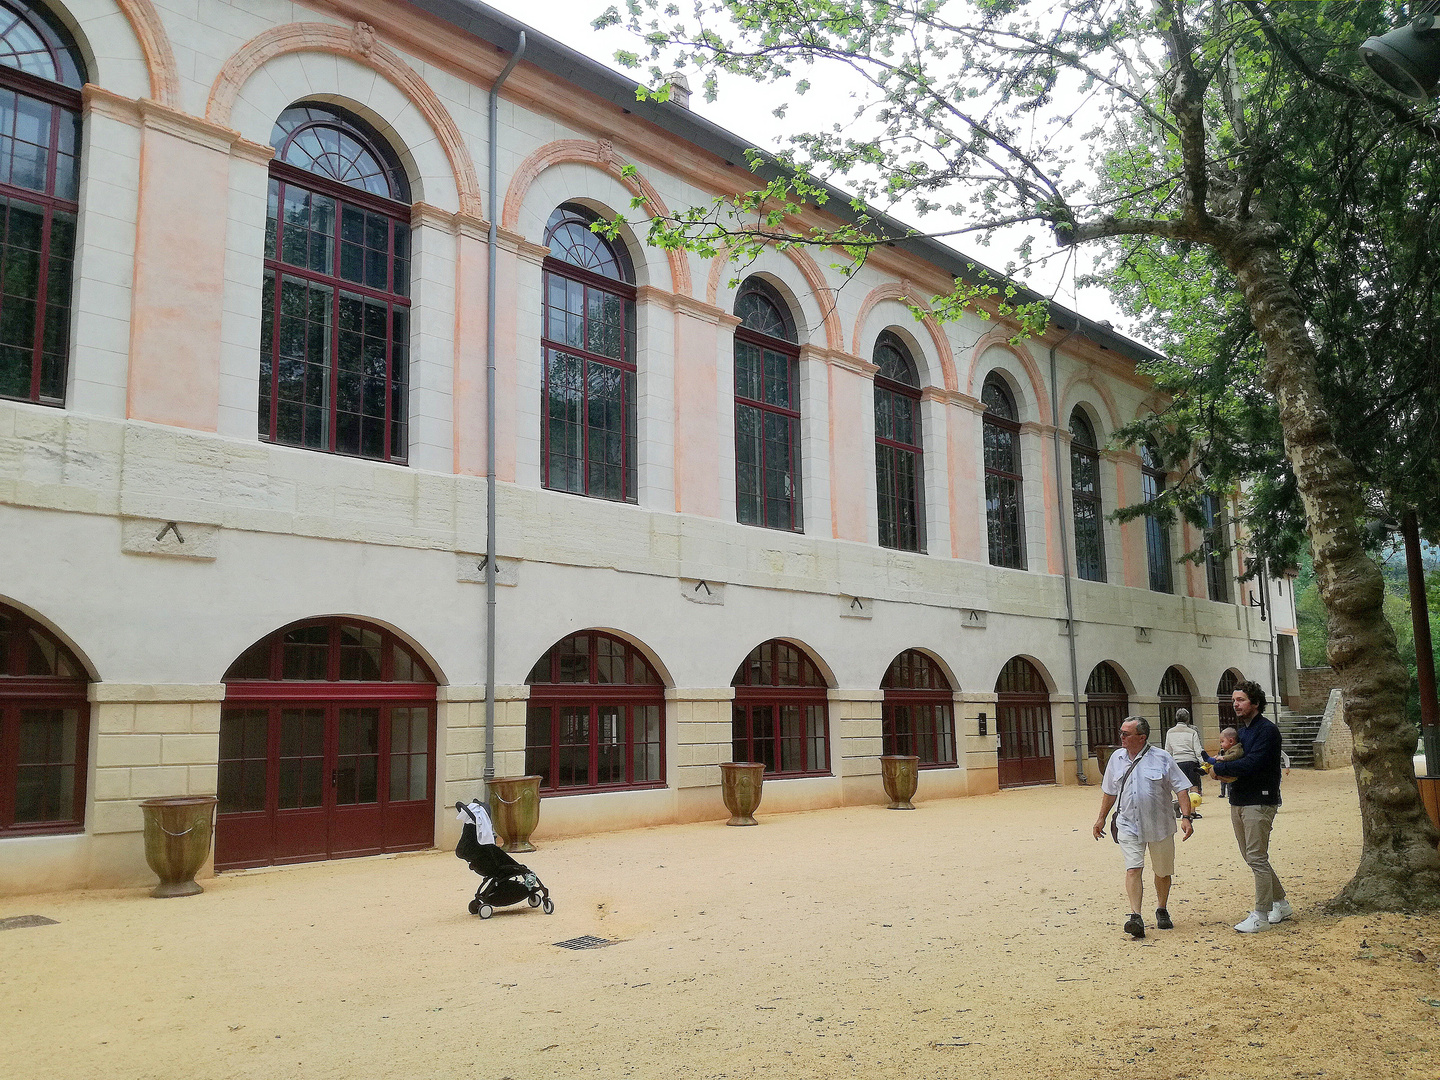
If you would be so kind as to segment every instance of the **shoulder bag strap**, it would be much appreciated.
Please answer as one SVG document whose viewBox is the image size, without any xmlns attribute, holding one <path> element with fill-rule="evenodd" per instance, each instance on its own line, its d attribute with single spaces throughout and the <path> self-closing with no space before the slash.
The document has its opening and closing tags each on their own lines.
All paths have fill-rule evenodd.
<svg viewBox="0 0 1440 1080">
<path fill-rule="evenodd" d="M 1118 818 L 1120 810 L 1120 803 L 1125 784 L 1129 777 L 1150 747 L 1148 743 L 1131 763 L 1124 775 L 1117 790 L 1115 807 L 1110 820 L 1110 830 L 1113 841 L 1118 844 Z"/>
</svg>

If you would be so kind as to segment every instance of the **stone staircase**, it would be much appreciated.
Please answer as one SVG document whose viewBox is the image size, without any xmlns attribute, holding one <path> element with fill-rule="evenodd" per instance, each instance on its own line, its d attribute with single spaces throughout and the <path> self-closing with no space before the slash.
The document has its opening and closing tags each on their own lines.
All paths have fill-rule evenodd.
<svg viewBox="0 0 1440 1080">
<path fill-rule="evenodd" d="M 1314 742 L 1318 735 L 1324 715 L 1304 715 L 1293 713 L 1287 708 L 1282 707 L 1276 722 L 1282 735 L 1282 748 L 1289 757 L 1293 768 L 1312 768 L 1314 764 Z"/>
</svg>

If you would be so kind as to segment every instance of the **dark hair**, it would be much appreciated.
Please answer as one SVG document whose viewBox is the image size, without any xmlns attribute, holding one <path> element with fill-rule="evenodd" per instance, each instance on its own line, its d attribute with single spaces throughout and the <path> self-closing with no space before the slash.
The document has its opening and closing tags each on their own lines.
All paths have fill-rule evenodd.
<svg viewBox="0 0 1440 1080">
<path fill-rule="evenodd" d="M 1133 723 L 1137 731 L 1148 739 L 1150 732 L 1150 726 L 1145 718 L 1138 716 L 1129 716 L 1122 722 L 1122 726 L 1126 723 Z"/>
<path fill-rule="evenodd" d="M 1263 712 L 1267 702 L 1265 691 L 1257 682 L 1245 680 L 1237 683 L 1233 690 L 1241 692 L 1254 704 L 1258 712 Z"/>
</svg>

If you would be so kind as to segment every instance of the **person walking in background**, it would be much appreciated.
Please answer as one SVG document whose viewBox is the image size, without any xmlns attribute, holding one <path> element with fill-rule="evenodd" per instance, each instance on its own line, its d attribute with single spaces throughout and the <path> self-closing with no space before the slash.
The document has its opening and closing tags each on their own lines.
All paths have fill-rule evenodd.
<svg viewBox="0 0 1440 1080">
<path fill-rule="evenodd" d="M 1243 859 L 1254 874 L 1255 907 L 1234 929 L 1242 933 L 1264 932 L 1294 914 L 1283 887 L 1269 862 L 1269 848 L 1274 818 L 1281 801 L 1281 736 L 1277 726 L 1262 714 L 1267 700 L 1264 691 L 1255 681 L 1240 681 L 1232 693 L 1232 702 L 1239 725 L 1238 734 L 1243 755 L 1234 760 L 1219 762 L 1215 768 L 1216 779 L 1228 784 L 1232 824 Z"/>
<path fill-rule="evenodd" d="M 1173 929 L 1167 905 L 1174 868 L 1176 823 L 1171 809 L 1172 793 L 1182 805 L 1181 828 L 1186 841 L 1193 833 L 1191 806 L 1189 796 L 1190 782 L 1167 751 L 1148 745 L 1149 723 L 1141 717 L 1128 717 L 1120 727 L 1121 748 L 1111 756 L 1102 781 L 1102 803 L 1092 830 L 1097 841 L 1104 833 L 1107 814 L 1117 808 L 1109 827 L 1126 860 L 1125 891 L 1131 909 L 1123 930 L 1137 939 L 1145 937 L 1145 927 L 1141 911 L 1143 900 L 1143 874 L 1147 850 L 1150 858 L 1158 905 L 1155 915 L 1157 929 Z"/>
<path fill-rule="evenodd" d="M 1166 735 L 1164 748 L 1175 760 L 1180 769 L 1192 784 L 1192 816 L 1197 819 L 1202 816 L 1193 807 L 1196 801 L 1194 796 L 1203 793 L 1201 760 L 1205 752 L 1200 736 L 1192 724 L 1189 709 L 1180 708 L 1175 711 L 1175 723 Z"/>
</svg>

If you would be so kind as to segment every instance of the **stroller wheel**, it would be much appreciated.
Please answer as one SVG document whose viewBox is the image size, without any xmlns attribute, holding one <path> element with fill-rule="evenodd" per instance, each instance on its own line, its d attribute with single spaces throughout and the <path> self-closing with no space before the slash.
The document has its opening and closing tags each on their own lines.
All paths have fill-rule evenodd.
<svg viewBox="0 0 1440 1080">
<path fill-rule="evenodd" d="M 552 901 L 547 898 L 543 902 L 543 912 L 547 915 L 553 914 L 554 910 L 554 905 Z"/>
<path fill-rule="evenodd" d="M 528 899 L 529 906 L 532 908 L 539 907 L 542 901 L 540 896 L 535 893 L 531 893 Z"/>
<path fill-rule="evenodd" d="M 480 909 L 480 901 L 472 899 L 468 905 L 468 910 L 471 915 L 474 915 L 478 913 Z"/>
<path fill-rule="evenodd" d="M 483 920 L 491 917 L 494 909 L 491 905 L 483 903 L 479 905 L 478 911 L 479 917 Z"/>
</svg>

